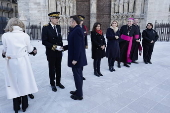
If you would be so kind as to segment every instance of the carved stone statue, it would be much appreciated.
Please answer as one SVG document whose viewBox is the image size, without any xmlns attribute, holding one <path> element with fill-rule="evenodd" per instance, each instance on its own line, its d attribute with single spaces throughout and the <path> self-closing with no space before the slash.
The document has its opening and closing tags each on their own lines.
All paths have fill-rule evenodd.
<svg viewBox="0 0 170 113">
<path fill-rule="evenodd" d="M 65 1 L 63 0 L 61 1 L 62 13 L 60 14 L 65 15 Z"/>
<path fill-rule="evenodd" d="M 128 0 L 124 0 L 124 6 L 123 4 L 124 8 L 124 13 L 127 14 L 128 12 Z"/>
<path fill-rule="evenodd" d="M 119 11 L 119 0 L 116 0 L 115 5 L 115 13 L 118 13 Z"/>
<path fill-rule="evenodd" d="M 61 12 L 61 4 L 59 0 L 57 0 L 57 11 L 60 12 Z"/>
<path fill-rule="evenodd" d="M 129 12 L 131 13 L 135 12 L 133 11 L 134 7 L 134 0 L 129 0 Z"/>
<path fill-rule="evenodd" d="M 114 14 L 115 10 L 115 0 L 112 0 L 111 3 L 111 14 Z"/>
<path fill-rule="evenodd" d="M 119 5 L 119 13 L 123 13 L 123 0 L 120 0 Z"/>
<path fill-rule="evenodd" d="M 136 0 L 135 11 L 135 15 L 138 15 L 138 17 L 141 13 L 141 9 L 142 5 L 141 1 L 142 2 L 141 0 Z"/>
</svg>

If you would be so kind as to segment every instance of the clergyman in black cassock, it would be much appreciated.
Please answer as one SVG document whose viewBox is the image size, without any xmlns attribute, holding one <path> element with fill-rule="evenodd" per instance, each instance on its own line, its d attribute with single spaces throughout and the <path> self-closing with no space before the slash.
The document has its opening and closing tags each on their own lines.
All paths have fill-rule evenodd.
<svg viewBox="0 0 170 113">
<path fill-rule="evenodd" d="M 140 26 L 138 24 L 139 20 L 138 22 L 138 19 L 134 19 L 134 24 L 133 24 L 136 28 L 136 34 L 133 38 L 131 52 L 130 57 L 132 61 L 132 63 L 137 63 L 135 64 L 139 63 L 135 61 L 138 60 L 138 55 L 139 49 L 141 46 L 140 42 L 141 40 Z"/>
</svg>

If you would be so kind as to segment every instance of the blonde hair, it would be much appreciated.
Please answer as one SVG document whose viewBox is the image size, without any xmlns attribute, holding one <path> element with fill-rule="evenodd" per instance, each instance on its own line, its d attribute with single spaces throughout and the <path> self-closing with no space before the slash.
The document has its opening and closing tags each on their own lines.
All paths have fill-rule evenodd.
<svg viewBox="0 0 170 113">
<path fill-rule="evenodd" d="M 12 32 L 13 30 L 13 26 L 18 26 L 22 28 L 24 32 L 25 28 L 25 26 L 23 22 L 17 18 L 11 18 L 8 22 L 5 29 L 4 28 L 5 32 Z"/>
<path fill-rule="evenodd" d="M 110 25 L 111 27 L 114 21 L 115 22 L 117 23 L 117 25 L 116 27 L 118 27 L 118 21 L 117 20 L 113 20 Z"/>
</svg>

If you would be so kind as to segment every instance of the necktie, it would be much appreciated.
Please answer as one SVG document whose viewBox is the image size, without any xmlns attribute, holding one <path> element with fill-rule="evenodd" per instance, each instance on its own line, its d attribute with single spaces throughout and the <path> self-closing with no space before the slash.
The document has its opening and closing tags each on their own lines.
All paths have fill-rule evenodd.
<svg viewBox="0 0 170 113">
<path fill-rule="evenodd" d="M 54 26 L 54 29 L 58 37 L 58 32 L 56 26 Z"/>
</svg>

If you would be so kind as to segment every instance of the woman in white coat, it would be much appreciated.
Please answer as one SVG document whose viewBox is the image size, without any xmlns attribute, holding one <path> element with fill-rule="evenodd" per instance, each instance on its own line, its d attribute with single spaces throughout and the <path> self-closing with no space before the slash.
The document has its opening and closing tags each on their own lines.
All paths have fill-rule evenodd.
<svg viewBox="0 0 170 113">
<path fill-rule="evenodd" d="M 7 98 L 9 99 L 13 99 L 13 101 L 14 109 L 15 113 L 18 113 L 18 110 L 20 110 L 20 105 L 22 102 L 22 108 L 25 113 L 27 106 L 28 108 L 28 100 L 27 95 L 30 94 L 37 92 L 38 90 L 33 73 L 28 55 L 28 53 L 36 53 L 36 51 L 30 44 L 30 39 L 29 35 L 23 32 L 23 31 L 25 27 L 24 23 L 20 20 L 16 18 L 11 18 L 13 19 L 10 19 L 5 29 L 6 33 L 5 32 L 2 36 L 3 50 L 3 55 L 7 56 L 6 57 L 6 61 L 7 67 L 5 79 L 6 84 Z"/>
</svg>

